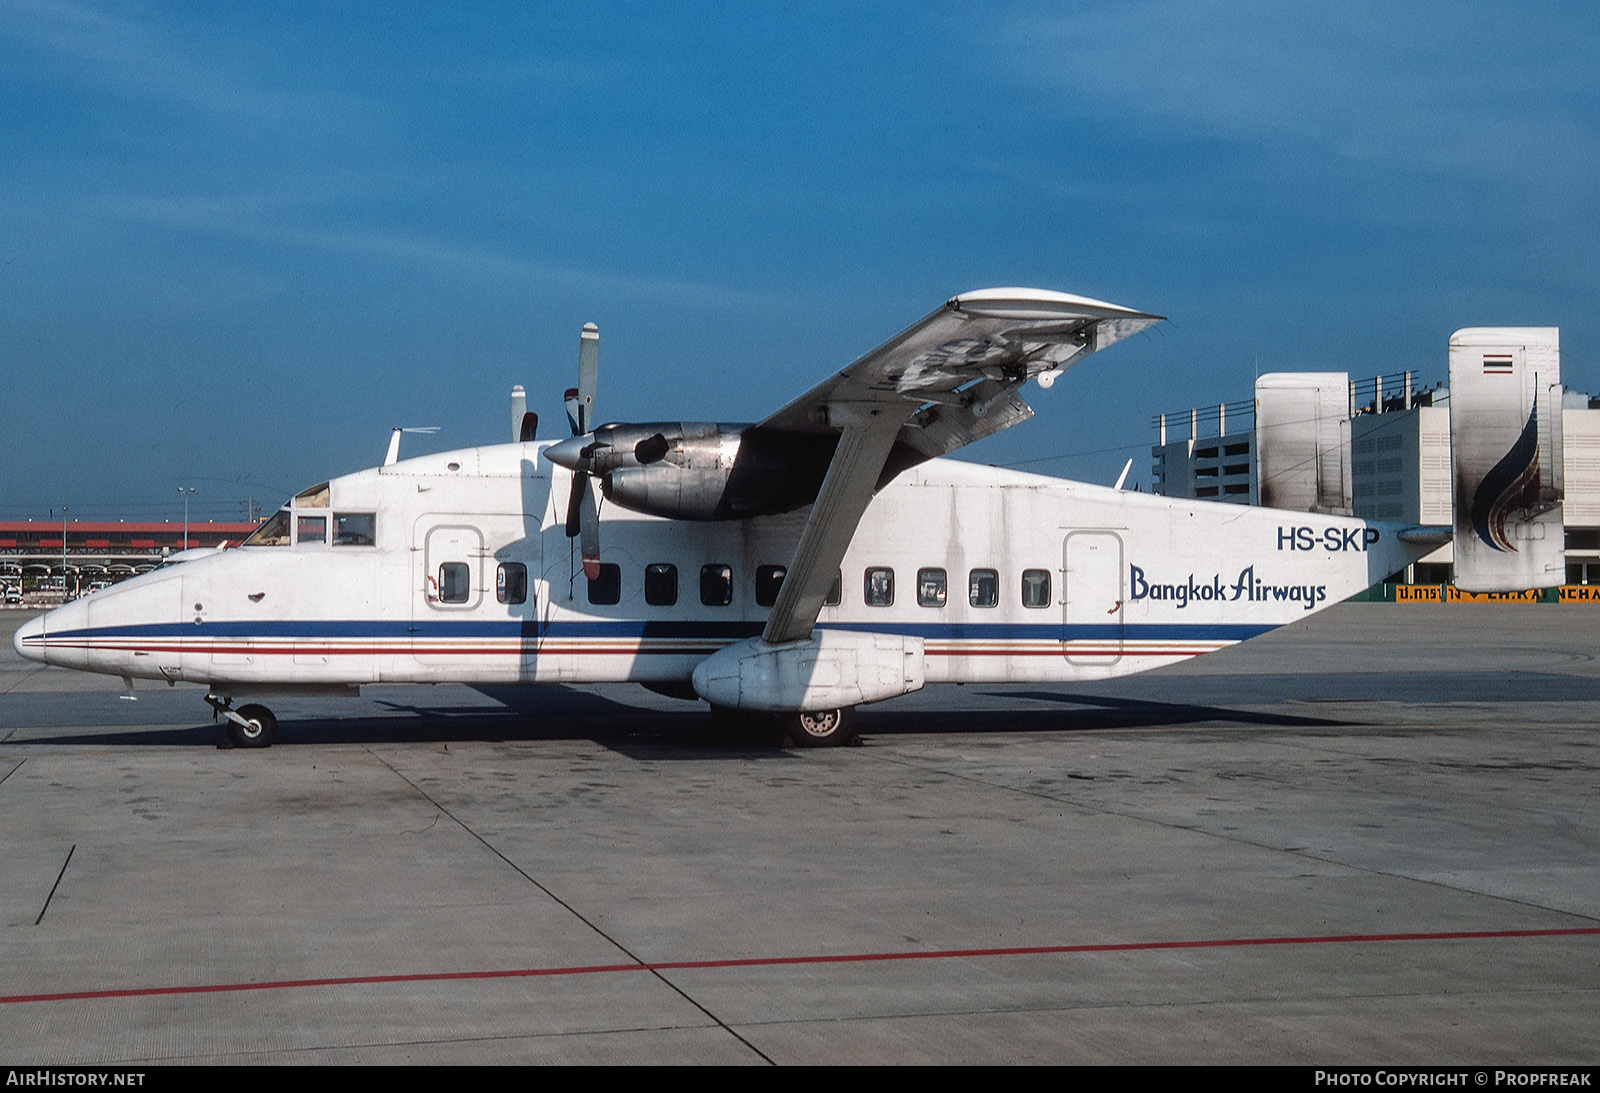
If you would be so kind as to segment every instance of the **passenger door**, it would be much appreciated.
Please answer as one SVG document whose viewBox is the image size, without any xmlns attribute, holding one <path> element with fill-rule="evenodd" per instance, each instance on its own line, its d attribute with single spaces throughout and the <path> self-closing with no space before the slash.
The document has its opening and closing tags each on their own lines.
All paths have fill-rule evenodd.
<svg viewBox="0 0 1600 1093">
<path fill-rule="evenodd" d="M 459 517 L 424 517 L 418 520 L 420 569 L 414 575 L 412 648 L 417 660 L 428 663 L 455 662 L 471 641 L 473 616 L 491 590 L 486 588 L 484 539 L 479 528 L 461 522 Z"/>
<path fill-rule="evenodd" d="M 1064 656 L 1071 663 L 1089 665 L 1111 665 L 1122 659 L 1124 644 L 1124 576 L 1123 541 L 1116 531 L 1100 529 L 1070 531 L 1064 539 L 1064 622 L 1062 643 Z"/>
</svg>

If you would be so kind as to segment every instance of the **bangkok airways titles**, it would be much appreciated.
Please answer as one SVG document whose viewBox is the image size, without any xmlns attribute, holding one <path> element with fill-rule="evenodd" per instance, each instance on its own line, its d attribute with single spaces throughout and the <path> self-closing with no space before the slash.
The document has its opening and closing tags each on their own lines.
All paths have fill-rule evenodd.
<svg viewBox="0 0 1600 1093">
<path fill-rule="evenodd" d="M 1208 581 L 1197 581 L 1194 574 L 1190 574 L 1185 583 L 1158 583 L 1149 581 L 1142 567 L 1130 565 L 1129 601 L 1149 600 L 1172 601 L 1181 610 L 1194 601 L 1255 602 L 1281 601 L 1301 603 L 1308 612 L 1327 599 L 1326 585 L 1274 584 L 1256 578 L 1253 564 L 1242 570 L 1235 581 L 1228 585 L 1218 573 Z"/>
</svg>

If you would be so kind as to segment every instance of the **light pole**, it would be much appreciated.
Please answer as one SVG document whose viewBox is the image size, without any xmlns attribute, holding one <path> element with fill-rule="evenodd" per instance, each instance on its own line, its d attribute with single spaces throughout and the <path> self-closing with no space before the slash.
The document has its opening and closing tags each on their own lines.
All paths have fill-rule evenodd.
<svg viewBox="0 0 1600 1093">
<path fill-rule="evenodd" d="M 195 488 L 191 487 L 178 487 L 178 492 L 184 496 L 184 530 L 183 549 L 187 550 L 189 546 L 189 536 L 188 532 L 189 528 L 189 504 L 190 496 L 195 492 Z"/>
<path fill-rule="evenodd" d="M 67 522 L 67 507 L 64 504 L 62 522 L 62 581 L 63 603 L 67 598 Z"/>
</svg>

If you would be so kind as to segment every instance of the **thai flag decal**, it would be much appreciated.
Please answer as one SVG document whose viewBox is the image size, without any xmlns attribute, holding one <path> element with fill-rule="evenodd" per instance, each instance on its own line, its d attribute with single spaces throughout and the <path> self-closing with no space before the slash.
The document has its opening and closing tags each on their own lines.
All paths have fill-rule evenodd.
<svg viewBox="0 0 1600 1093">
<path fill-rule="evenodd" d="M 1483 370 L 1485 374 L 1502 374 L 1509 375 L 1513 373 L 1514 357 L 1510 354 L 1483 354 Z"/>
<path fill-rule="evenodd" d="M 1472 523 L 1480 538 L 1493 549 L 1504 552 L 1517 552 L 1517 547 L 1506 537 L 1506 524 L 1514 509 L 1531 507 L 1539 501 L 1540 473 L 1537 428 L 1537 398 L 1534 407 L 1518 439 L 1509 451 L 1485 476 L 1475 492 L 1471 513 Z"/>
</svg>

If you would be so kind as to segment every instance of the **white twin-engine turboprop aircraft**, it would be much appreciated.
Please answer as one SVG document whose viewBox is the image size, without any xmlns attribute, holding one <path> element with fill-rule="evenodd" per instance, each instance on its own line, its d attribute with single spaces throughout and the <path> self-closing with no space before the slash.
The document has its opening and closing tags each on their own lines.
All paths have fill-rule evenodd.
<svg viewBox="0 0 1600 1093">
<path fill-rule="evenodd" d="M 581 335 L 579 387 L 567 393 L 573 437 L 541 444 L 513 394 L 513 443 L 408 459 L 335 479 L 298 494 L 241 546 L 140 576 L 52 611 L 17 631 L 15 648 L 34 661 L 124 676 L 203 683 L 236 745 L 267 746 L 277 722 L 265 706 L 234 701 L 272 693 L 350 693 L 365 683 L 632 682 L 719 708 L 780 715 L 799 744 L 840 744 L 852 735 L 852 707 L 951 682 L 1026 683 L 1100 679 L 1143 671 L 1229 646 L 1342 601 L 1448 541 L 1452 530 L 1145 495 L 936 458 L 1033 415 L 1018 391 L 1029 378 L 1048 388 L 1067 366 L 1158 321 L 1160 317 L 1073 295 L 1025 288 L 964 293 L 756 425 L 653 423 L 592 426 L 598 335 L 591 325 Z M 1558 584 L 1563 574 L 1559 467 L 1560 387 L 1553 361 L 1500 338 L 1468 339 L 1451 380 L 1458 508 L 1455 555 L 1464 587 L 1507 590 Z"/>
</svg>

